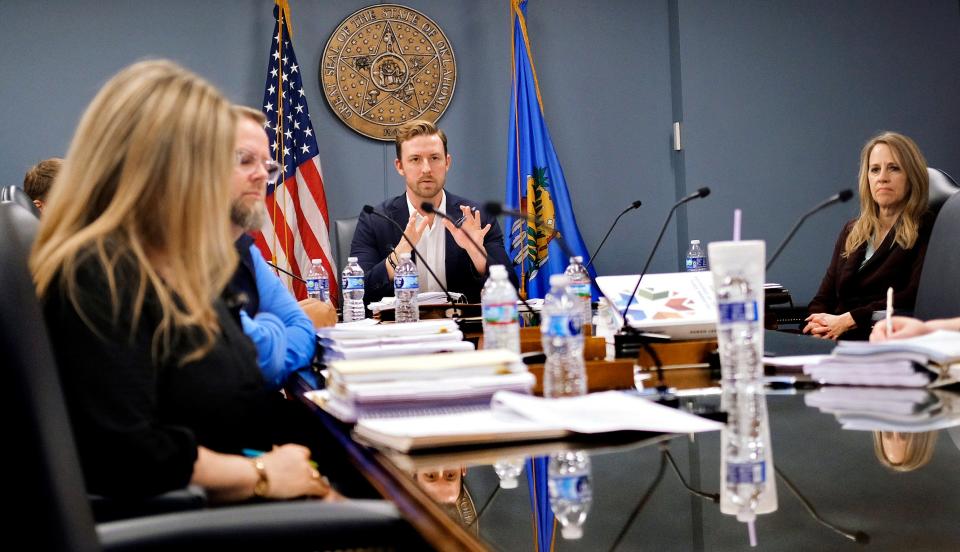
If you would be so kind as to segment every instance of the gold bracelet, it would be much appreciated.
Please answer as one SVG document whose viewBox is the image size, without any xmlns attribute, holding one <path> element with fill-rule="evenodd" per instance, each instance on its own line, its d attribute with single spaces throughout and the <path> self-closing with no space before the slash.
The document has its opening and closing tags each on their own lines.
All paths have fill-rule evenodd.
<svg viewBox="0 0 960 552">
<path fill-rule="evenodd" d="M 269 480 L 266 471 L 265 465 L 261 457 L 251 459 L 251 462 L 257 472 L 258 479 L 254 486 L 254 496 L 258 498 L 266 498 L 269 492 Z"/>
</svg>

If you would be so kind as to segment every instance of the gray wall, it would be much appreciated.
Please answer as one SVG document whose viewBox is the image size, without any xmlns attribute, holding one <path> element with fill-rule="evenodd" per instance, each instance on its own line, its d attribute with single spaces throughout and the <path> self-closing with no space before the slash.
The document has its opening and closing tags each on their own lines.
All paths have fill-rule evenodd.
<svg viewBox="0 0 960 552">
<path fill-rule="evenodd" d="M 530 36 L 551 133 L 569 183 L 585 242 L 597 245 L 613 215 L 635 198 L 645 205 L 625 219 L 596 263 L 601 274 L 637 272 L 668 207 L 681 195 L 708 184 L 714 195 L 680 211 L 651 267 L 656 271 L 676 271 L 689 237 L 707 241 L 729 238 L 733 207 L 744 208 L 744 237 L 768 239 L 772 248 L 802 211 L 839 188 L 853 186 L 859 147 L 872 133 L 889 127 L 915 137 L 931 164 L 960 176 L 960 11 L 957 0 L 806 2 L 630 1 L 534 0 L 528 11 Z M 25 170 L 40 158 L 64 154 L 79 115 L 104 80 L 128 63 L 149 56 L 169 57 L 208 77 L 238 103 L 260 104 L 272 24 L 269 0 L 70 1 L 0 2 L 0 114 L 0 184 L 19 183 Z M 510 78 L 510 19 L 506 0 L 408 0 L 405 4 L 423 11 L 443 26 L 455 48 L 460 77 L 454 98 L 441 123 L 449 135 L 454 164 L 448 183 L 450 189 L 480 200 L 502 200 Z M 372 0 L 292 1 L 294 41 L 316 130 L 332 219 L 355 216 L 363 205 L 400 193 L 404 185 L 392 166 L 392 147 L 358 136 L 334 118 L 321 95 L 315 76 L 321 51 L 334 25 Z M 784 282 L 802 302 L 815 291 L 840 224 L 855 212 L 844 205 L 813 219 L 773 269 L 770 279 Z M 670 150 L 670 126 L 675 117 L 684 120 L 685 152 Z"/>
</svg>

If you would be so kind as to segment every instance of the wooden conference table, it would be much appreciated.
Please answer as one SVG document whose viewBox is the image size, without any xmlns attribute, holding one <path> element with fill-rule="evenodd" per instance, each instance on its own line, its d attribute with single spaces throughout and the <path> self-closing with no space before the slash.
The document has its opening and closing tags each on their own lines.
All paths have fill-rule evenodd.
<svg viewBox="0 0 960 552">
<path fill-rule="evenodd" d="M 320 420 L 341 442 L 374 487 L 393 502 L 430 545 L 442 550 L 748 550 L 747 527 L 720 509 L 707 495 L 720 492 L 720 432 L 686 435 L 632 434 L 573 442 L 534 443 L 500 448 L 461 449 L 414 455 L 401 455 L 367 447 L 350 439 L 350 429 L 316 408 Z M 836 417 L 806 405 L 806 390 L 769 391 L 767 397 L 779 509 L 756 519 L 759 550 L 960 550 L 960 433 L 957 428 L 937 430 L 930 463 L 914 471 L 899 473 L 883 465 L 874 449 L 874 432 L 842 429 Z M 591 464 L 592 501 L 579 540 L 565 540 L 552 520 L 546 496 L 546 473 L 527 460 L 565 450 L 587 450 Z M 820 347 L 809 342 L 768 332 L 767 347 L 785 355 L 793 349 L 806 352 Z M 503 489 L 493 463 L 508 458 L 523 462 L 516 488 Z M 719 395 L 704 394 L 681 398 L 682 408 L 705 412 L 718 411 Z M 455 501 L 456 492 L 443 484 L 421 483 L 425 479 L 460 478 L 468 492 Z M 415 472 L 429 476 L 415 480 Z"/>
</svg>

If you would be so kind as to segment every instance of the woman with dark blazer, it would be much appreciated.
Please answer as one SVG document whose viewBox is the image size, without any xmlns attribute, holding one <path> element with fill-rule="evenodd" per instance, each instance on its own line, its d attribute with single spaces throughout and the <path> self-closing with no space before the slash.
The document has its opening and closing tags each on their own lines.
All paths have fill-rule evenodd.
<svg viewBox="0 0 960 552">
<path fill-rule="evenodd" d="M 809 312 L 803 332 L 817 337 L 831 339 L 865 339 L 870 335 L 872 311 L 885 310 L 887 289 L 892 287 L 894 291 L 894 304 L 897 309 L 912 310 L 934 216 L 928 210 L 928 178 L 926 161 L 916 145 L 909 137 L 893 132 L 884 132 L 868 141 L 862 150 L 859 177 L 860 216 L 845 225 L 836 243 L 831 261 L 817 293 L 809 306 Z"/>
</svg>

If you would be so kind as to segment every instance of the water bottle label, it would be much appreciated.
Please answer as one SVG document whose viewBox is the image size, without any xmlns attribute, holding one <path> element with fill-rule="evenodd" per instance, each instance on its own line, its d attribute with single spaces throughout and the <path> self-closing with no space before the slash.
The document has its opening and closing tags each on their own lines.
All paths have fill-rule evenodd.
<svg viewBox="0 0 960 552">
<path fill-rule="evenodd" d="M 356 290 L 360 290 L 364 289 L 364 280 L 363 276 L 347 276 L 342 278 L 342 288 L 349 291 Z"/>
<path fill-rule="evenodd" d="M 503 304 L 497 304 L 485 305 L 482 310 L 484 322 L 488 324 L 502 325 L 513 324 L 517 322 L 518 310 L 515 303 L 505 303 Z"/>
<path fill-rule="evenodd" d="M 551 316 L 543 323 L 544 333 L 552 337 L 571 337 L 580 335 L 582 332 L 582 327 L 577 323 L 575 319 L 568 316 L 556 316 Z"/>
<path fill-rule="evenodd" d="M 706 271 L 706 257 L 686 257 L 686 271 Z"/>
<path fill-rule="evenodd" d="M 569 286 L 573 294 L 581 298 L 587 298 L 591 297 L 591 288 L 590 284 L 584 284 L 573 284 Z"/>
<path fill-rule="evenodd" d="M 747 301 L 745 302 L 730 302 L 718 304 L 718 324 L 721 325 L 743 322 L 755 322 L 759 320 L 759 311 L 757 301 Z"/>
<path fill-rule="evenodd" d="M 727 463 L 726 480 L 728 484 L 753 483 L 762 483 L 766 481 L 765 466 L 765 462 L 749 462 L 745 463 Z"/>
<path fill-rule="evenodd" d="M 589 493 L 589 478 L 585 475 L 576 475 L 578 476 L 558 477 L 553 479 L 555 498 L 568 500 L 578 502 L 585 497 L 583 496 Z"/>
<path fill-rule="evenodd" d="M 329 287 L 329 281 L 321 278 L 308 278 L 305 283 L 306 289 L 308 294 L 313 293 L 317 293 L 323 291 L 327 291 Z"/>
<path fill-rule="evenodd" d="M 405 276 L 395 276 L 394 281 L 394 288 L 402 290 L 419 290 L 418 275 L 407 275 Z"/>
</svg>

